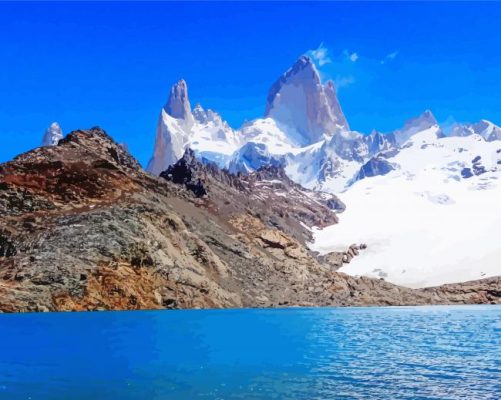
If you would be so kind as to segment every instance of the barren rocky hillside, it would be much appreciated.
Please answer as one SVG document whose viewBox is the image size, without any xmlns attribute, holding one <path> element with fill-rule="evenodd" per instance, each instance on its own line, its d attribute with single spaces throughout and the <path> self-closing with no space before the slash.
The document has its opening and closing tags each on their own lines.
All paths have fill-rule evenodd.
<svg viewBox="0 0 501 400">
<path fill-rule="evenodd" d="M 21 155 L 0 167 L 0 310 L 6 312 L 26 311 L 238 307 L 268 307 L 302 305 L 393 305 L 501 302 L 501 278 L 420 290 L 412 290 L 369 278 L 356 278 L 335 272 L 342 255 L 336 254 L 320 259 L 310 252 L 304 244 L 310 239 L 308 227 L 328 225 L 337 222 L 333 210 L 344 207 L 334 196 L 310 192 L 293 183 L 279 169 L 267 168 L 247 176 L 234 176 L 211 165 L 199 164 L 188 151 L 184 158 L 158 178 L 144 172 L 136 160 L 99 128 L 72 132 L 56 146 L 39 148 Z"/>
</svg>

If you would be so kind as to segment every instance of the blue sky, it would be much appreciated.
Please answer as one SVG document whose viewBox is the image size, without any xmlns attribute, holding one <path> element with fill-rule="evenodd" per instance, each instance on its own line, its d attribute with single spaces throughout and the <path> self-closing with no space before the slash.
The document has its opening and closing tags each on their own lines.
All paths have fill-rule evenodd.
<svg viewBox="0 0 501 400">
<path fill-rule="evenodd" d="M 501 7 L 499 3 L 223 3 L 23 3 L 0 3 L 0 162 L 39 145 L 43 132 L 52 121 L 58 121 L 65 132 L 100 125 L 117 140 L 127 142 L 133 154 L 144 164 L 151 154 L 159 110 L 166 100 L 170 86 L 181 77 L 187 80 L 191 102 L 215 109 L 236 129 L 245 120 L 262 116 L 269 86 L 303 53 L 315 54 L 323 78 L 333 78 L 338 85 L 340 101 L 352 128 L 366 132 L 374 128 L 387 132 L 400 127 L 405 120 L 430 108 L 439 121 L 477 121 L 483 117 L 501 125 Z"/>
</svg>

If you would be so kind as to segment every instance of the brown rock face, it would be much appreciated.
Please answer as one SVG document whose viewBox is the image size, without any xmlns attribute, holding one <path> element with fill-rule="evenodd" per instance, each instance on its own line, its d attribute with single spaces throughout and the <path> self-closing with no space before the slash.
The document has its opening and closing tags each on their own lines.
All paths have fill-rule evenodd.
<svg viewBox="0 0 501 400">
<path fill-rule="evenodd" d="M 351 277 L 331 271 L 328 261 L 320 260 L 304 246 L 311 237 L 307 226 L 336 223 L 336 218 L 328 205 L 336 199 L 312 198 L 312 194 L 285 179 L 278 170 L 264 170 L 246 177 L 236 176 L 192 160 L 188 165 L 195 179 L 199 179 L 207 192 L 198 198 L 186 185 L 149 175 L 142 170 L 137 161 L 100 129 L 73 132 L 55 146 L 40 148 L 21 155 L 0 167 L 0 310 L 5 312 L 28 311 L 126 309 L 244 307 L 291 305 L 353 305 L 500 302 L 500 279 L 422 290 L 401 288 L 379 280 Z"/>
</svg>

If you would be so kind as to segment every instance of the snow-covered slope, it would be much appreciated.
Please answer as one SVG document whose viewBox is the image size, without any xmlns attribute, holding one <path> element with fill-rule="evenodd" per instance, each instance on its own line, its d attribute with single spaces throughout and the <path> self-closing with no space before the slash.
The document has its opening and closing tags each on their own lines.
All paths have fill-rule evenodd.
<svg viewBox="0 0 501 400">
<path fill-rule="evenodd" d="M 501 141 L 488 142 L 478 135 L 437 139 L 438 127 L 431 127 L 412 136 L 395 156 L 387 159 L 397 167 L 387 174 L 357 181 L 339 198 L 347 205 L 346 211 L 340 215 L 340 224 L 316 231 L 312 248 L 321 252 L 344 250 L 353 243 L 368 243 L 368 248 L 340 270 L 349 274 L 381 277 L 398 284 L 413 287 L 433 286 L 444 283 L 464 281 L 501 274 L 501 243 L 497 233 L 501 224 L 501 213 L 498 208 L 501 197 Z"/>
<path fill-rule="evenodd" d="M 385 134 L 375 131 L 368 135 L 353 131 L 339 131 L 330 137 L 326 137 L 321 141 L 290 154 L 287 159 L 286 169 L 291 178 L 309 188 L 335 193 L 344 191 L 354 182 L 365 163 L 378 154 L 394 150 L 398 150 L 394 134 Z"/>
<path fill-rule="evenodd" d="M 59 141 L 63 138 L 63 133 L 61 128 L 57 122 L 53 122 L 45 132 L 43 137 L 42 140 L 42 146 L 52 146 L 57 145 Z"/>
</svg>

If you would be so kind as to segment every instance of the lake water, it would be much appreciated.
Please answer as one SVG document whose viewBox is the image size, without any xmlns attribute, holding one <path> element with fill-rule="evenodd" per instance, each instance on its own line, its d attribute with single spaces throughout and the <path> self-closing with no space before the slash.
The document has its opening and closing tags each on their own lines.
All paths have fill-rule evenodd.
<svg viewBox="0 0 501 400">
<path fill-rule="evenodd" d="M 423 307 L 221 310 L 22 314 L 0 315 L 0 399 L 125 399 L 439 399 L 501 399 L 501 306 L 460 306 L 454 307 Z"/>
</svg>

